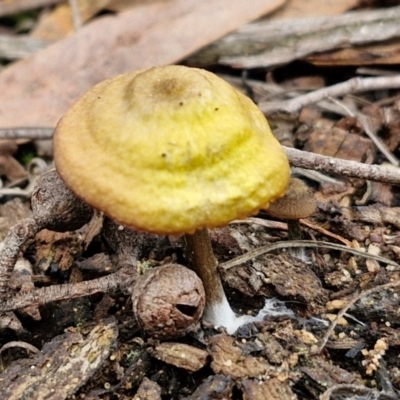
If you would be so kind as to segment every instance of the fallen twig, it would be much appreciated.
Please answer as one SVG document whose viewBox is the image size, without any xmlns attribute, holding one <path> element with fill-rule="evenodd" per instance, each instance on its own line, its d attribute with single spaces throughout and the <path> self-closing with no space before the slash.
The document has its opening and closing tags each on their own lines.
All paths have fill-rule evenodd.
<svg viewBox="0 0 400 400">
<path fill-rule="evenodd" d="M 389 259 L 364 252 L 342 245 L 323 241 L 305 240 L 297 240 L 293 241 L 285 241 L 266 245 L 248 252 L 233 259 L 218 265 L 218 268 L 225 271 L 235 266 L 241 265 L 250 260 L 272 251 L 287 248 L 316 247 L 327 248 L 341 251 L 345 251 L 352 254 L 366 258 L 373 259 L 380 262 L 400 268 L 399 264 Z"/>
<path fill-rule="evenodd" d="M 89 296 L 99 292 L 104 293 L 112 293 L 120 289 L 122 285 L 126 286 L 129 281 L 127 271 L 120 271 L 97 279 L 71 284 L 67 284 L 55 285 L 26 292 L 21 292 L 9 299 L 0 303 L 0 312 L 4 312 L 8 311 L 21 309 L 31 305 L 39 306 L 58 301 Z"/>
<path fill-rule="evenodd" d="M 344 82 L 324 88 L 302 95 L 290 100 L 279 102 L 261 102 L 258 104 L 261 110 L 266 114 L 279 111 L 282 112 L 293 113 L 297 112 L 306 106 L 317 102 L 328 97 L 336 97 L 343 96 L 350 93 L 356 93 L 377 90 L 400 88 L 400 75 L 395 76 L 375 77 L 362 78 L 356 77 Z"/>
<path fill-rule="evenodd" d="M 372 123 L 372 118 L 360 112 L 354 112 L 347 107 L 340 101 L 334 98 L 329 97 L 330 100 L 345 110 L 345 115 L 349 116 L 356 117 L 358 121 L 362 127 L 365 133 L 371 140 L 375 145 L 379 151 L 383 154 L 390 163 L 396 166 L 399 166 L 399 161 L 387 147 L 381 138 L 376 135 L 378 129 L 377 125 Z"/>
<path fill-rule="evenodd" d="M 385 9 L 354 11 L 342 14 L 343 15 L 293 19 L 289 22 L 278 20 L 273 21 L 265 20 L 245 25 L 236 31 L 213 43 L 191 57 L 188 62 L 192 65 L 209 65 L 215 63 L 219 63 L 239 68 L 257 68 L 281 65 L 314 53 L 356 45 L 381 41 L 399 36 L 400 7 L 394 7 Z"/>
<path fill-rule="evenodd" d="M 54 128 L 46 127 L 28 128 L 30 127 L 22 127 L 18 128 L 0 128 L 0 140 L 6 139 L 13 140 L 20 139 L 43 140 L 52 139 L 54 131 Z"/>
<path fill-rule="evenodd" d="M 354 161 L 344 160 L 336 158 L 324 156 L 313 153 L 301 151 L 293 148 L 284 147 L 285 151 L 292 166 L 308 169 L 355 178 L 382 182 L 394 185 L 400 186 L 400 170 L 397 168 L 387 168 L 377 165 L 372 165 L 360 163 Z"/>
<path fill-rule="evenodd" d="M 338 241 L 343 243 L 346 246 L 352 248 L 352 242 L 345 238 L 339 235 L 335 234 L 320 226 L 313 224 L 309 221 L 306 219 L 301 219 L 300 222 L 301 224 L 306 226 L 311 229 L 320 233 L 325 236 L 333 238 Z"/>
</svg>

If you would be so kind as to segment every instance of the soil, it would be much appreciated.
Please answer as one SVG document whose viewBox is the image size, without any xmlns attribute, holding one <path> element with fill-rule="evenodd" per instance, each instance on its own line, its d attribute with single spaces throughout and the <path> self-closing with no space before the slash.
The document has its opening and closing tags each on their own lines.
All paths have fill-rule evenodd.
<svg viewBox="0 0 400 400">
<path fill-rule="evenodd" d="M 104 399 L 337 399 L 352 395 L 356 398 L 397 398 L 400 385 L 398 349 L 400 345 L 399 329 L 399 286 L 373 291 L 356 302 L 338 322 L 325 345 L 323 339 L 331 322 L 353 296 L 399 281 L 400 268 L 393 263 L 385 264 L 384 259 L 393 260 L 399 255 L 400 242 L 399 227 L 385 224 L 385 207 L 375 204 L 345 208 L 341 203 L 353 186 L 348 183 L 322 190 L 311 182 L 318 202 L 318 211 L 301 226 L 303 238 L 322 243 L 319 247 L 290 248 L 285 223 L 273 220 L 263 211 L 253 218 L 211 231 L 212 241 L 230 304 L 240 314 L 254 314 L 268 302 L 271 311 L 263 321 L 240 328 L 236 334 L 228 335 L 221 329 L 216 330 L 204 321 L 183 337 L 161 340 L 144 333 L 133 315 L 131 297 L 123 284 L 116 290 L 58 301 L 40 299 L 15 313 L 22 325 L 9 325 L 1 337 L 2 371 L 0 378 L 0 388 L 6 399 L 63 399 L 67 398 Z M 126 248 L 107 238 L 105 226 L 93 221 L 77 231 L 59 233 L 43 230 L 23 250 L 31 272 L 15 272 L 12 278 L 16 287 L 32 281 L 37 288 L 68 282 L 74 284 L 100 278 L 127 266 Z M 182 237 L 142 237 L 137 263 L 132 266 L 125 283 L 133 282 L 144 268 L 158 268 L 171 262 L 190 265 L 184 253 Z M 18 213 L 21 218 L 30 216 L 29 203 L 15 198 L 1 205 L 2 237 L 15 221 L 11 216 Z M 263 253 L 231 267 L 231 261 L 252 251 L 278 243 L 287 248 Z M 348 253 L 345 247 L 334 250 L 324 247 L 325 241 L 338 242 L 338 238 L 350 242 L 359 253 Z M 392 219 L 398 221 L 399 208 L 391 207 Z M 130 230 L 123 232 L 124 240 L 130 241 Z M 379 254 L 383 262 L 368 257 Z"/>
</svg>

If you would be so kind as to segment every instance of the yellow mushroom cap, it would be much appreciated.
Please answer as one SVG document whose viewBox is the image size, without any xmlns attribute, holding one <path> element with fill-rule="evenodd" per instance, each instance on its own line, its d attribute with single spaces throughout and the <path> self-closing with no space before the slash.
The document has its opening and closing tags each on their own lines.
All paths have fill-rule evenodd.
<svg viewBox="0 0 400 400">
<path fill-rule="evenodd" d="M 290 173 L 289 165 L 283 149 L 271 132 L 265 117 L 253 102 L 214 74 L 204 70 L 180 66 L 164 66 L 137 71 L 106 80 L 98 84 L 81 97 L 58 123 L 54 139 L 54 155 L 57 169 L 67 186 L 86 202 L 124 225 L 155 233 L 174 234 L 194 232 L 197 228 L 222 226 L 234 219 L 249 215 L 283 195 L 288 184 Z"/>
</svg>

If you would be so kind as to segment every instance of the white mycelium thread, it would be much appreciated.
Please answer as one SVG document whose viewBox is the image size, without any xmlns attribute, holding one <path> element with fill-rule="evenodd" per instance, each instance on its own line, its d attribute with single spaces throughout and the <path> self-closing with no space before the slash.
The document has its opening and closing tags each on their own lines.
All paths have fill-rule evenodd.
<svg viewBox="0 0 400 400">
<path fill-rule="evenodd" d="M 237 316 L 231 308 L 227 300 L 226 296 L 224 296 L 222 302 L 209 305 L 205 311 L 203 318 L 210 323 L 216 328 L 220 327 L 224 327 L 229 335 L 236 332 L 238 328 L 249 323 L 258 322 L 263 321 L 264 317 L 270 315 L 274 316 L 287 315 L 293 317 L 294 315 L 293 311 L 287 308 L 284 303 L 276 299 L 267 299 L 264 306 L 256 316 L 247 315 Z"/>
</svg>

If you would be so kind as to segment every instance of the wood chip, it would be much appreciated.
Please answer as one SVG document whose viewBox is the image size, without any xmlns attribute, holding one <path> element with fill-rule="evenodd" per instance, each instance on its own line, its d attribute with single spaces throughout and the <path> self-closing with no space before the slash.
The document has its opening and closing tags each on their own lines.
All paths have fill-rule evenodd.
<svg viewBox="0 0 400 400">
<path fill-rule="evenodd" d="M 244 398 L 247 400 L 262 400 L 266 399 L 271 400 L 296 400 L 297 396 L 293 392 L 288 384 L 283 382 L 276 378 L 271 378 L 271 379 L 264 381 L 253 380 L 247 379 L 242 382 Z"/>
<path fill-rule="evenodd" d="M 212 361 L 211 366 L 215 373 L 229 376 L 233 378 L 241 378 L 244 376 L 255 378 L 266 374 L 274 369 L 266 360 L 260 357 L 254 357 L 249 355 L 245 355 L 239 347 L 235 345 L 234 338 L 223 334 L 213 336 L 210 340 Z"/>
<path fill-rule="evenodd" d="M 151 351 L 151 355 L 160 360 L 168 364 L 174 365 L 174 366 L 185 369 L 192 372 L 197 371 L 205 366 L 208 356 L 208 352 L 182 343 L 164 342 L 159 345 L 153 350 Z"/>
<path fill-rule="evenodd" d="M 133 398 L 133 400 L 161 400 L 161 390 L 160 386 L 156 383 L 145 377 L 142 382 L 136 394 Z"/>
<path fill-rule="evenodd" d="M 116 321 L 111 317 L 102 324 L 95 327 L 90 333 L 86 339 L 79 333 L 69 333 L 58 336 L 44 346 L 40 354 L 33 359 L 24 359 L 15 361 L 7 370 L 0 375 L 0 390 L 2 397 L 11 400 L 18 400 L 22 398 L 26 400 L 42 400 L 46 399 L 59 400 L 70 398 L 102 365 L 109 356 L 114 346 L 117 335 Z"/>
</svg>

